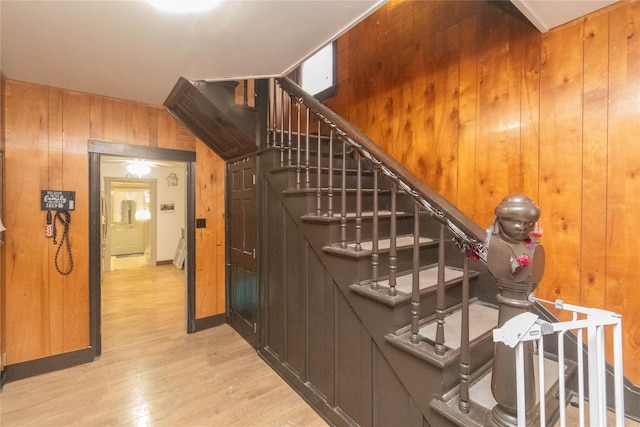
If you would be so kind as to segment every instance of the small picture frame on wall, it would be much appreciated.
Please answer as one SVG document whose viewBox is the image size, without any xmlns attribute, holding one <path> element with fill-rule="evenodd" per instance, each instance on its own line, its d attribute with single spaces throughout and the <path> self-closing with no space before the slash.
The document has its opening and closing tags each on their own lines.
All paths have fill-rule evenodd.
<svg viewBox="0 0 640 427">
<path fill-rule="evenodd" d="M 173 201 L 164 201 L 160 203 L 160 213 L 174 213 L 175 211 L 175 202 Z"/>
<path fill-rule="evenodd" d="M 170 173 L 167 177 L 167 185 L 170 186 L 177 186 L 178 184 L 178 176 L 174 173 Z"/>
</svg>

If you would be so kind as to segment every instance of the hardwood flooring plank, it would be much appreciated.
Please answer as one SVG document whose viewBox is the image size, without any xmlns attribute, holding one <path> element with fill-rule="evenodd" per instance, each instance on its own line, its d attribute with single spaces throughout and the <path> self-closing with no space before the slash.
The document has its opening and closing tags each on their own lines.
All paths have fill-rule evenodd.
<svg viewBox="0 0 640 427">
<path fill-rule="evenodd" d="M 172 265 L 113 271 L 105 274 L 102 288 L 103 320 L 103 354 L 92 363 L 6 384 L 1 394 L 0 423 L 3 427 L 23 426 L 327 426 L 326 422 L 269 367 L 233 329 L 225 325 L 192 334 L 185 333 L 184 306 L 184 271 L 175 269 Z"/>
</svg>

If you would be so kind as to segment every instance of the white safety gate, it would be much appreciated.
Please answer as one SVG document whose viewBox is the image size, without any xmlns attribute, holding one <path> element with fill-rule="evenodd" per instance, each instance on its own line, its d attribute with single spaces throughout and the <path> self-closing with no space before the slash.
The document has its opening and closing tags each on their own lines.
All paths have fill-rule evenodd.
<svg viewBox="0 0 640 427">
<path fill-rule="evenodd" d="M 606 372 L 605 347 L 605 327 L 609 326 L 613 327 L 615 414 L 616 426 L 624 426 L 623 369 L 622 346 L 621 315 L 613 312 L 567 304 L 560 300 L 553 302 L 542 300 L 530 295 L 529 300 L 554 305 L 556 309 L 571 311 L 574 318 L 570 321 L 551 323 L 539 319 L 537 315 L 527 312 L 521 314 L 508 321 L 501 327 L 493 331 L 494 342 L 502 342 L 516 350 L 517 399 L 518 426 L 526 426 L 526 417 L 524 393 L 524 356 L 523 345 L 525 341 L 536 341 L 538 346 L 538 378 L 540 425 L 545 426 L 544 346 L 543 336 L 557 333 L 558 347 L 558 362 L 560 425 L 566 427 L 566 415 L 565 410 L 566 394 L 564 378 L 565 363 L 564 352 L 564 334 L 568 331 L 574 331 L 577 337 L 578 389 L 580 427 L 585 425 L 585 395 L 584 384 L 583 335 L 586 329 L 588 343 L 589 426 L 607 426 Z"/>
</svg>

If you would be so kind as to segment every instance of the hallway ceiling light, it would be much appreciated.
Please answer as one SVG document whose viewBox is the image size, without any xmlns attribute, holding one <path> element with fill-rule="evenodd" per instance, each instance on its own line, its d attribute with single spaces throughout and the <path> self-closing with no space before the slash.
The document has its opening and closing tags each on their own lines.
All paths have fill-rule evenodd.
<svg viewBox="0 0 640 427">
<path fill-rule="evenodd" d="M 139 176 L 139 178 L 145 175 L 149 174 L 151 169 L 149 165 L 146 161 L 136 160 L 127 165 L 127 171 L 133 175 Z"/>
<path fill-rule="evenodd" d="M 205 12 L 212 9 L 217 4 L 218 0 L 146 0 L 147 3 L 160 10 L 172 13 L 192 13 Z"/>
</svg>

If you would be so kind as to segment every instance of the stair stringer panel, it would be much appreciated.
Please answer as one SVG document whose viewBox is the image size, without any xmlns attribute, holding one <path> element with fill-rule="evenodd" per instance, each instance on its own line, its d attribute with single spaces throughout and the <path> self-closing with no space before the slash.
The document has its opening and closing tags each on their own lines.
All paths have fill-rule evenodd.
<svg viewBox="0 0 640 427">
<path fill-rule="evenodd" d="M 394 331 L 393 309 L 377 304 L 350 291 L 349 286 L 357 280 L 357 275 L 342 266 L 339 258 L 327 255 L 321 248 L 330 242 L 325 240 L 328 233 L 317 230 L 318 226 L 304 223 L 300 220 L 301 214 L 300 209 L 304 210 L 304 206 L 291 206 L 291 201 L 281 194 L 285 188 L 278 188 L 266 173 L 264 181 L 264 208 L 271 210 L 278 204 L 283 208 L 281 214 L 283 223 L 289 222 L 291 227 L 295 227 L 304 238 L 303 250 L 297 247 L 293 249 L 297 252 L 306 254 L 303 259 L 285 261 L 282 272 L 273 275 L 268 266 L 271 261 L 263 258 L 263 282 L 269 283 L 266 294 L 273 290 L 271 285 L 279 281 L 286 283 L 287 269 L 291 263 L 309 263 L 309 259 L 315 258 L 329 276 L 333 285 L 340 296 L 350 308 L 373 344 L 379 360 L 383 360 L 396 377 L 419 412 L 431 425 L 450 425 L 447 421 L 430 408 L 429 403 L 433 398 L 442 394 L 442 372 L 434 366 L 424 362 L 392 346 L 384 339 L 385 335 Z M 308 380 L 308 373 L 298 367 L 292 366 L 287 356 L 287 337 L 282 338 L 279 351 L 270 343 L 269 314 L 263 324 L 265 341 L 261 344 L 265 357 L 272 365 L 277 364 L 288 373 L 282 375 L 291 380 L 292 376 L 304 383 L 309 392 L 313 394 L 314 386 Z M 377 413 L 394 413 L 388 408 L 373 408 L 373 402 L 385 407 L 384 403 L 371 398 L 371 417 L 361 416 L 365 426 L 374 420 Z M 325 401 L 324 407 L 340 413 L 340 396 L 333 395 L 333 399 L 319 399 Z M 278 252 L 275 247 L 267 246 L 263 252 L 266 259 Z M 262 229 L 277 233 L 273 223 L 269 224 L 269 216 L 267 216 L 267 225 Z M 285 329 L 289 321 L 283 314 L 282 324 Z M 264 240 L 269 245 L 273 245 L 273 240 L 267 236 Z M 291 248 L 284 247 L 281 253 L 291 253 Z M 343 419 L 354 421 L 346 412 Z M 306 353 L 303 359 L 307 360 L 313 356 Z M 273 294 L 265 297 L 273 302 Z M 285 300 L 282 310 L 287 313 Z M 342 325 L 337 325 L 336 330 L 340 330 Z M 341 350 L 335 347 L 336 355 Z M 314 281 L 307 277 L 307 282 Z M 303 298 L 308 299 L 308 292 Z"/>
</svg>

